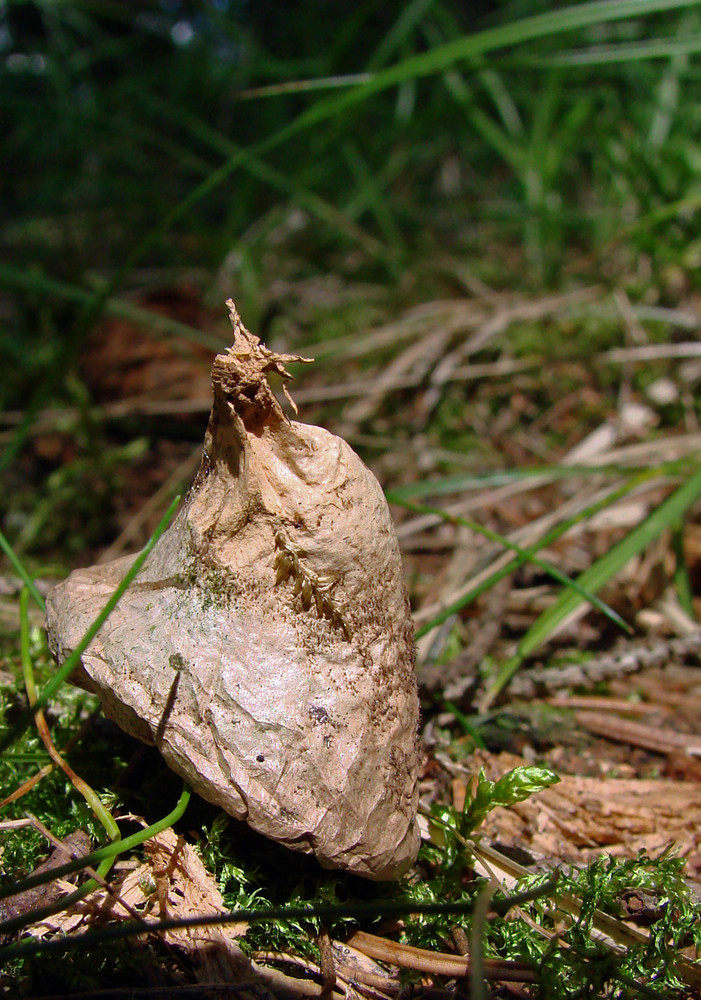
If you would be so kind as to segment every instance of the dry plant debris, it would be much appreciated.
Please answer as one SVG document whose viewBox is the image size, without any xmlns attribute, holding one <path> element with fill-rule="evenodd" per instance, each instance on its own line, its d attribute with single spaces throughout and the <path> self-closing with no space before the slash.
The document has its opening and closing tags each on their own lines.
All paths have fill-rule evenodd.
<svg viewBox="0 0 701 1000">
<path fill-rule="evenodd" d="M 657 508 L 701 449 L 701 435 L 690 400 L 699 377 L 698 343 L 646 344 L 602 351 L 591 360 L 525 357 L 502 334 L 511 325 L 551 316 L 566 326 L 575 308 L 602 319 L 607 309 L 606 293 L 588 288 L 581 293 L 528 303 L 497 295 L 479 302 L 442 301 L 406 311 L 399 319 L 367 334 L 303 349 L 302 323 L 288 344 L 296 354 L 332 352 L 337 363 L 305 376 L 297 401 L 326 404 L 323 422 L 376 454 L 373 466 L 387 488 L 421 487 L 416 496 L 430 498 L 426 477 L 438 479 L 435 504 L 448 516 L 471 517 L 525 548 L 568 519 L 572 526 L 542 553 L 559 569 L 575 577 Z M 637 631 L 627 640 L 584 606 L 532 666 L 524 662 L 491 717 L 479 713 L 480 698 L 493 666 L 508 658 L 520 636 L 555 599 L 559 587 L 527 563 L 426 635 L 419 643 L 419 682 L 427 700 L 428 760 L 422 772 L 422 805 L 444 803 L 452 776 L 455 807 L 481 764 L 492 779 L 515 766 L 544 759 L 563 779 L 531 800 L 489 814 L 477 837 L 480 852 L 489 842 L 527 850 L 530 873 L 564 863 L 576 869 L 607 857 L 634 859 L 645 848 L 655 857 L 672 842 L 685 862 L 684 876 L 695 894 L 701 871 L 698 735 L 700 634 L 695 623 L 675 610 L 672 578 L 677 560 L 668 531 L 624 567 L 603 596 Z M 418 627 L 512 558 L 498 543 L 436 512 L 401 511 L 398 535 L 407 558 Z M 346 644 L 355 637 L 331 574 L 277 524 L 270 534 L 274 553 L 269 575 L 276 591 L 285 590 L 300 616 L 308 615 Z M 147 398 L 142 388 L 125 380 L 123 397 L 101 409 L 107 423 L 138 414 L 195 414 L 209 406 L 198 380 L 176 380 L 181 400 L 170 399 L 170 382 Z M 557 710 L 581 710 L 565 724 L 535 732 L 518 722 L 524 701 L 565 691 L 609 691 L 615 698 L 579 695 L 555 701 Z M 435 976 L 456 971 L 457 957 L 442 954 L 447 945 L 433 939 L 430 953 L 383 939 L 396 964 Z M 344 967 L 349 945 L 332 941 L 338 988 L 354 998 L 358 981 L 376 989 L 375 996 L 396 995 L 400 983 L 377 968 L 361 973 Z M 139 519 L 132 518 L 112 552 L 142 537 L 175 486 L 168 481 Z M 701 568 L 701 534 L 692 519 L 683 529 L 684 560 L 697 594 Z M 324 978 L 306 956 L 260 951 L 253 958 L 297 967 Z M 642 389 L 632 376 L 635 365 L 667 365 L 668 377 Z M 618 488 L 646 466 L 658 471 L 618 497 Z M 505 746 L 516 754 L 463 756 L 482 739 L 493 752 Z M 423 853 L 416 872 L 428 881 L 440 874 Z M 684 417 L 672 425 L 663 407 L 684 401 Z M 477 449 L 449 438 L 453 430 L 479 438 Z M 154 457 L 154 474 L 181 476 Z M 439 476 L 444 464 L 453 470 L 454 491 Z M 622 365 L 620 386 L 604 377 Z M 173 689 L 176 704 L 182 693 L 182 668 Z M 451 399 L 460 409 L 456 419 L 444 404 Z M 479 482 L 490 469 L 496 474 L 492 485 Z M 539 475 L 517 476 L 535 464 Z M 695 375 L 673 359 L 695 364 Z M 562 477 L 564 465 L 582 467 Z M 310 996 L 323 988 L 307 981 Z M 153 597 L 142 590 L 142 608 Z"/>
<path fill-rule="evenodd" d="M 46 885 L 27 890 L 0 902 L 0 921 L 12 920 L 34 909 L 49 905 L 61 897 L 63 891 L 60 884 L 52 881 Z M 35 875 L 50 871 L 75 857 L 86 856 L 90 850 L 90 838 L 84 830 L 77 830 L 63 840 L 60 846 L 56 846 L 48 858 L 35 869 Z M 68 883 L 64 879 L 63 886 Z M 32 820 L 27 820 L 29 826 Z"/>
<path fill-rule="evenodd" d="M 396 878 L 417 856 L 418 703 L 415 678 L 413 628 L 396 536 L 382 491 L 373 475 L 344 441 L 321 428 L 288 420 L 268 383 L 269 374 L 288 381 L 287 363 L 306 359 L 267 350 L 243 325 L 231 301 L 234 347 L 216 357 L 212 371 L 214 398 L 199 473 L 176 519 L 160 540 L 146 566 L 84 655 L 74 681 L 99 695 L 105 712 L 129 733 L 158 747 L 168 764 L 200 794 L 265 835 L 297 850 L 314 853 L 322 865 L 347 869 L 374 879 Z M 47 624 L 51 648 L 61 663 L 68 656 L 126 572 L 132 556 L 76 572 L 48 595 Z"/>
<path fill-rule="evenodd" d="M 607 776 L 601 778 L 562 774 L 559 784 L 544 790 L 536 797 L 514 805 L 508 809 L 497 807 L 486 818 L 480 832 L 489 839 L 524 849 L 541 859 L 553 862 L 587 863 L 605 853 L 615 857 L 633 857 L 643 848 L 652 856 L 675 844 L 681 856 L 687 858 L 690 876 L 701 874 L 701 786 L 698 782 L 663 779 L 623 779 Z M 493 780 L 525 761 L 510 752 L 492 755 L 478 750 L 470 761 L 470 769 L 484 768 L 488 777 Z M 454 785 L 455 806 L 461 809 L 466 787 L 459 782 Z"/>
<path fill-rule="evenodd" d="M 147 841 L 145 845 L 146 860 L 112 883 L 109 892 L 101 887 L 69 908 L 33 926 L 31 932 L 36 937 L 77 932 L 110 921 L 130 920 L 134 916 L 144 921 L 144 933 L 149 933 L 149 923 L 161 920 L 185 921 L 191 918 L 216 917 L 228 913 L 223 898 L 213 876 L 206 869 L 196 850 L 169 828 Z M 228 984 L 236 987 L 236 996 L 318 996 L 321 990 L 312 983 L 300 983 L 274 970 L 260 968 L 246 956 L 235 942 L 246 933 L 247 924 L 229 922 L 222 925 L 202 925 L 159 930 L 159 939 L 164 945 L 185 955 L 194 964 L 197 982 L 220 991 Z"/>
<path fill-rule="evenodd" d="M 146 862 L 128 872 L 122 879 L 112 883 L 110 894 L 102 886 L 71 907 L 35 925 L 32 929 L 33 936 L 70 932 L 108 920 L 130 920 L 134 914 L 150 920 L 183 919 L 208 915 L 215 917 L 226 912 L 222 896 L 213 877 L 205 868 L 196 851 L 169 828 L 145 843 Z M 239 981 L 250 964 L 234 941 L 245 933 L 246 924 L 230 924 L 226 925 L 176 928 L 160 932 L 164 943 L 178 947 L 191 956 L 201 968 L 203 979 L 219 979 L 225 982 Z"/>
</svg>

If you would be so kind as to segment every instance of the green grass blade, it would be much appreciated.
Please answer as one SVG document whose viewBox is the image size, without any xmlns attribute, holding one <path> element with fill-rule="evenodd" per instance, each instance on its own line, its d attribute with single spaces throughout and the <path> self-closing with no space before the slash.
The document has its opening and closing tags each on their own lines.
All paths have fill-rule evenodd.
<svg viewBox="0 0 701 1000">
<path fill-rule="evenodd" d="M 36 700 L 36 689 L 30 653 L 28 604 L 29 590 L 25 586 L 20 593 L 19 605 L 20 625 L 20 656 L 24 683 L 29 703 L 33 705 Z"/>
<path fill-rule="evenodd" d="M 684 546 L 684 536 L 683 525 L 680 521 L 672 530 L 672 547 L 675 558 L 675 568 L 673 578 L 674 586 L 680 606 L 692 620 L 697 620 L 693 600 L 693 588 L 689 573 Z"/>
<path fill-rule="evenodd" d="M 576 477 L 609 477 L 625 475 L 640 475 L 646 478 L 654 471 L 647 467 L 642 467 L 608 464 L 604 465 L 556 465 L 504 470 L 482 474 L 461 474 L 432 481 L 426 481 L 395 487 L 385 492 L 388 502 L 400 505 L 405 501 L 430 496 L 436 496 L 497 487 L 524 480 L 544 478 L 551 481 Z M 698 464 L 689 458 L 658 464 L 653 473 L 659 476 L 670 476 L 683 474 Z"/>
<path fill-rule="evenodd" d="M 45 602 L 43 597 L 37 588 L 28 571 L 17 555 L 16 555 L 4 534 L 0 530 L 0 548 L 7 557 L 27 588 L 33 599 L 42 612 L 45 612 Z"/>
<path fill-rule="evenodd" d="M 399 51 L 411 37 L 417 26 L 426 15 L 434 4 L 436 0 L 413 0 L 403 5 L 399 16 L 376 49 L 368 61 L 366 67 L 367 71 L 376 71 L 389 62 L 395 52 Z"/>
<path fill-rule="evenodd" d="M 665 529 L 673 529 L 685 512 L 701 495 L 701 469 L 698 469 L 688 480 L 646 518 L 644 522 L 630 532 L 605 555 L 579 576 L 577 582 L 583 588 L 594 593 L 610 580 L 635 556 L 656 540 Z M 539 617 L 520 642 L 516 654 L 503 665 L 480 707 L 481 712 L 485 710 L 505 687 L 527 657 L 552 636 L 567 616 L 577 609 L 582 600 L 581 595 L 571 589 L 563 592 L 555 603 Z"/>
<path fill-rule="evenodd" d="M 363 72 L 351 74 L 327 76 L 319 78 L 301 79 L 278 84 L 274 84 L 251 88 L 237 94 L 240 100 L 248 100 L 272 97 L 289 94 L 296 94 L 321 90 L 331 90 L 354 86 L 368 82 L 373 78 L 371 73 Z"/>
<path fill-rule="evenodd" d="M 589 519 L 599 512 L 625 496 L 645 480 L 652 477 L 654 473 L 650 471 L 645 471 L 633 477 L 616 490 L 588 506 L 578 513 L 555 526 L 537 542 L 522 551 L 522 555 L 517 557 L 490 575 L 436 615 L 433 619 L 417 630 L 416 637 L 420 638 L 455 614 L 505 577 L 522 566 L 531 555 L 551 545 L 575 525 Z"/>
<path fill-rule="evenodd" d="M 626 631 L 631 630 L 623 619 L 579 582 L 571 579 L 551 564 L 537 557 L 531 549 L 524 549 L 501 535 L 469 519 L 449 513 L 438 508 L 402 502 L 398 504 L 415 513 L 433 514 L 450 523 L 461 525 L 516 553 L 516 564 L 520 566 L 527 562 L 531 562 L 559 582 L 575 591 L 581 599 L 589 601 L 614 623 Z M 417 633 L 418 639 L 429 631 L 429 626 L 423 626 Z M 431 628 L 440 623 L 435 620 L 431 624 Z M 449 616 L 445 614 L 444 620 Z"/>
<path fill-rule="evenodd" d="M 22 671 L 29 704 L 34 707 L 36 703 L 37 697 L 33 665 L 30 653 L 29 633 L 28 600 L 29 594 L 27 588 L 23 588 L 20 594 L 20 644 Z M 120 831 L 112 815 L 105 807 L 96 792 L 81 778 L 77 790 L 82 794 L 100 822 L 111 840 L 116 840 L 120 838 Z M 72 780 L 75 786 L 75 776 Z"/>
<path fill-rule="evenodd" d="M 362 101 L 372 93 L 377 93 L 410 79 L 433 75 L 450 68 L 459 62 L 468 62 L 502 48 L 598 24 L 698 5 L 700 0 L 599 0 L 537 15 L 450 41 L 407 59 L 375 75 L 371 81 L 358 87 L 356 91 L 340 95 L 327 101 L 321 102 L 304 112 L 284 130 L 286 138 L 305 127 Z"/>
<path fill-rule="evenodd" d="M 125 576 L 79 643 L 53 677 L 44 687 L 31 708 L 22 713 L 18 721 L 0 745 L 0 752 L 5 750 L 24 730 L 36 712 L 45 706 L 79 663 L 82 654 L 100 630 L 128 587 L 140 571 L 156 543 L 167 527 L 180 500 L 180 496 L 176 496 L 144 548 L 137 556 Z"/>
<path fill-rule="evenodd" d="M 481 474 L 460 474 L 433 481 L 423 481 L 395 487 L 385 493 L 388 502 L 401 505 L 406 501 L 423 498 L 498 487 L 525 480 L 546 477 L 551 481 L 572 476 L 611 475 L 621 476 L 621 466 L 548 466 L 505 470 Z"/>
<path fill-rule="evenodd" d="M 332 229 L 336 234 L 354 241 L 369 255 L 384 261 L 390 252 L 381 242 L 368 233 L 345 213 L 313 192 L 305 189 L 294 179 L 266 163 L 259 157 L 251 155 L 240 166 L 258 180 L 290 198 Z M 212 149 L 229 159 L 242 153 L 242 148 L 204 121 L 155 95 L 139 93 L 139 100 L 161 117 L 166 117 L 172 122 L 187 128 L 193 137 L 205 143 Z"/>
<path fill-rule="evenodd" d="M 571 50 L 544 56 L 525 56 L 508 61 L 508 65 L 550 68 L 569 68 L 581 66 L 606 65 L 617 65 L 622 63 L 658 59 L 668 60 L 676 56 L 695 54 L 701 51 L 701 34 L 692 34 L 684 37 L 648 39 L 644 41 L 597 46 L 592 48 Z"/>
<path fill-rule="evenodd" d="M 389 207 L 387 197 L 379 177 L 369 168 L 355 142 L 347 141 L 342 144 L 341 152 L 356 182 L 355 198 L 359 199 L 365 204 L 375 220 L 393 254 L 399 257 L 404 243 L 402 235 Z"/>
<path fill-rule="evenodd" d="M 610 241 L 608 248 L 618 245 L 671 220 L 681 219 L 687 217 L 701 209 L 701 193 L 697 192 L 659 206 L 628 225 L 622 226 L 614 238 Z"/>
</svg>

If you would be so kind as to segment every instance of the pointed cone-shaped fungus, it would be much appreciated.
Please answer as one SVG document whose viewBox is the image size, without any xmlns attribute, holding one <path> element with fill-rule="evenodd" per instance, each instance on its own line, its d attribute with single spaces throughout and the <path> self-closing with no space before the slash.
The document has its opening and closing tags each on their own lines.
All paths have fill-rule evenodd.
<svg viewBox="0 0 701 1000">
<path fill-rule="evenodd" d="M 288 379 L 284 363 L 304 359 L 272 353 L 244 328 L 231 301 L 234 346 L 215 359 L 212 371 L 214 398 L 200 469 L 178 515 L 85 653 L 72 680 L 99 695 L 106 714 L 132 735 L 157 746 L 166 761 L 196 792 L 261 833 L 293 849 L 313 853 L 324 866 L 344 868 L 377 880 L 397 877 L 417 856 L 418 704 L 414 674 L 413 630 L 396 538 L 384 496 L 374 476 L 345 442 L 321 428 L 287 420 L 269 385 L 269 372 Z M 51 648 L 60 662 L 68 656 L 121 580 L 134 557 L 75 572 L 48 595 L 47 623 Z"/>
</svg>

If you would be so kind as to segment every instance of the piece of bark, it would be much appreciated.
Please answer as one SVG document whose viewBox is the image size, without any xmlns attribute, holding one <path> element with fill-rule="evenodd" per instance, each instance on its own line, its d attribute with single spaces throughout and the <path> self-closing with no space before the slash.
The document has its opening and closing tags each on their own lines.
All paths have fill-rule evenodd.
<svg viewBox="0 0 701 1000">
<path fill-rule="evenodd" d="M 63 880 L 63 884 L 56 882 L 51 882 L 23 891 L 0 902 L 0 922 L 24 916 L 33 910 L 43 908 L 53 903 L 64 894 L 66 881 L 73 882 L 78 878 L 77 874 Z M 85 831 L 78 829 L 63 839 L 61 847 L 55 847 L 49 857 L 34 870 L 33 875 L 42 874 L 60 866 L 73 859 L 87 856 L 90 850 L 90 838 Z"/>
<path fill-rule="evenodd" d="M 193 847 L 177 836 L 171 828 L 147 841 L 145 848 L 150 870 L 155 881 L 157 904 L 157 915 L 159 919 L 182 919 L 222 914 L 226 912 L 223 898 L 212 874 L 208 872 Z M 163 932 L 164 941 L 185 950 L 199 967 L 199 978 L 203 981 L 238 982 L 250 978 L 251 963 L 235 943 L 235 939 L 242 937 L 248 926 L 244 923 L 176 928 Z"/>
<path fill-rule="evenodd" d="M 168 764 L 202 796 L 267 836 L 297 850 L 314 853 L 323 866 L 345 868 L 374 879 L 395 878 L 411 865 L 417 854 L 418 701 L 415 682 L 413 628 L 396 536 L 380 485 L 348 445 L 322 428 L 289 421 L 270 388 L 268 374 L 290 378 L 283 365 L 299 358 L 272 353 L 244 328 L 231 302 L 234 347 L 216 358 L 212 371 L 214 399 L 199 473 L 178 515 L 85 654 L 73 680 L 100 696 L 105 713 L 135 737 L 157 745 Z M 60 663 L 67 657 L 127 571 L 133 557 L 75 572 L 48 595 L 47 624 L 50 646 Z"/>
</svg>

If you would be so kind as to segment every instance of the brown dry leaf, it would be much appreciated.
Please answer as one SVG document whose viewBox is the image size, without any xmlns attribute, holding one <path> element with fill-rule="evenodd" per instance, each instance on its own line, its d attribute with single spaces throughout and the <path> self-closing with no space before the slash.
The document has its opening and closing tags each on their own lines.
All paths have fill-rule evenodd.
<svg viewBox="0 0 701 1000">
<path fill-rule="evenodd" d="M 420 759 L 417 735 L 419 710 L 414 667 L 414 631 L 396 535 L 380 484 L 347 444 L 324 429 L 287 419 L 267 380 L 271 373 L 287 381 L 286 362 L 303 359 L 272 353 L 243 327 L 233 303 L 229 303 L 235 344 L 216 358 L 212 371 L 214 399 L 199 473 L 178 515 L 85 653 L 72 680 L 99 695 L 105 713 L 131 734 L 158 747 L 166 761 L 196 792 L 268 837 L 296 850 L 313 853 L 325 867 L 341 867 L 373 879 L 396 878 L 414 862 L 419 847 L 417 777 Z M 74 649 L 131 564 L 127 557 L 74 573 L 47 596 L 47 628 L 52 649 L 61 663 Z"/>
<path fill-rule="evenodd" d="M 561 781 L 530 799 L 509 808 L 496 808 L 489 814 L 480 830 L 492 840 L 521 847 L 538 856 L 585 865 L 600 856 L 603 851 L 618 857 L 634 857 L 641 848 L 652 854 L 658 853 L 674 841 L 681 856 L 687 857 L 687 871 L 691 878 L 701 878 L 701 785 L 695 782 L 664 779 L 631 780 L 561 775 Z M 527 764 L 523 758 L 507 753 L 492 756 L 478 751 L 471 759 L 476 771 L 483 766 L 488 778 L 495 780 L 514 767 Z"/>
</svg>

